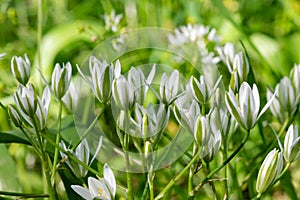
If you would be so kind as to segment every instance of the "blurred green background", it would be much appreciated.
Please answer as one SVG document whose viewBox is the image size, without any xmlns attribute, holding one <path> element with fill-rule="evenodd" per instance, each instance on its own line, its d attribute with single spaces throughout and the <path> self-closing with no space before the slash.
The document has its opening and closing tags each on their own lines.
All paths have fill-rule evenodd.
<svg viewBox="0 0 300 200">
<path fill-rule="evenodd" d="M 37 37 L 38 17 L 38 0 L 0 0 L 0 53 L 6 53 L 5 57 L 0 62 L 0 101 L 5 105 L 12 103 L 12 94 L 17 85 L 10 72 L 10 60 L 13 55 L 23 56 L 25 52 L 29 57 L 33 67 L 32 72 L 36 74 L 35 68 L 44 68 L 48 78 L 55 63 L 71 61 L 73 65 L 82 63 L 91 50 L 104 40 L 115 34 L 105 30 L 103 15 L 114 10 L 117 14 L 122 12 L 123 16 L 119 27 L 128 29 L 146 27 L 159 27 L 173 29 L 181 25 L 192 24 L 203 24 L 216 28 L 217 34 L 221 36 L 222 43 L 232 42 L 241 48 L 241 41 L 245 44 L 246 48 L 249 53 L 251 62 L 257 83 L 265 90 L 268 85 L 273 88 L 280 78 L 287 75 L 295 63 L 300 63 L 300 1 L 296 0 L 191 0 L 155 0 L 151 1 L 141 0 L 128 0 L 124 1 L 118 0 L 91 0 L 87 1 L 75 0 L 42 0 L 42 37 L 40 42 Z M 32 154 L 31 149 L 21 144 L 0 144 L 0 190 L 5 190 L 31 192 L 42 192 L 39 160 Z M 4 109 L 0 109 L 0 132 L 12 129 Z M 37 57 L 37 50 L 39 44 L 41 48 L 41 62 L 42 66 L 38 66 Z M 297 179 L 299 185 L 299 178 L 293 177 Z"/>
</svg>

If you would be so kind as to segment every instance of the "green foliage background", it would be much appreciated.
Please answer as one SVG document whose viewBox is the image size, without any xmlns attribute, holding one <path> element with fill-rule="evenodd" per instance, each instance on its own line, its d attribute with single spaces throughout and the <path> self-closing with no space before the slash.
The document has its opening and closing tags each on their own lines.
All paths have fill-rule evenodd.
<svg viewBox="0 0 300 200">
<path fill-rule="evenodd" d="M 37 20 L 38 0 L 0 0 L 0 53 L 6 53 L 5 57 L 0 62 L 0 101 L 5 105 L 12 103 L 12 94 L 17 85 L 10 72 L 10 60 L 13 55 L 21 55 L 27 53 L 32 63 L 33 68 L 42 68 L 45 75 L 49 78 L 55 62 L 63 63 L 70 60 L 73 65 L 82 63 L 92 49 L 114 33 L 106 32 L 103 17 L 104 13 L 110 13 L 113 9 L 118 13 L 123 13 L 123 18 L 121 22 L 121 27 L 131 28 L 152 27 L 159 27 L 173 29 L 181 25 L 201 23 L 216 28 L 217 32 L 222 38 L 222 42 L 232 42 L 241 47 L 241 42 L 244 43 L 248 52 L 257 83 L 264 89 L 268 86 L 274 87 L 281 77 L 286 76 L 295 63 L 300 63 L 300 2 L 296 0 L 204 0 L 165 0 L 161 1 L 131 0 L 91 0 L 87 1 L 75 0 L 43 0 L 43 15 L 42 26 L 43 36 L 41 42 L 37 38 Z M 42 193 L 40 169 L 40 163 L 30 148 L 23 144 L 10 143 L 0 145 L 0 190 Z M 285 184 L 285 188 L 273 193 L 273 198 L 292 198 L 299 191 L 300 173 L 299 169 L 294 171 L 292 175 L 294 184 L 289 181 Z M 6 136 L 3 132 L 12 129 L 5 110 L 0 109 L 0 132 L 0 141 L 5 142 Z M 249 168 L 248 163 L 241 163 L 236 166 L 236 180 L 244 175 L 239 173 L 239 168 Z M 38 43 L 41 45 L 42 66 L 38 66 L 36 60 Z M 245 155 L 258 152 L 251 147 L 251 141 L 244 152 Z M 159 171 L 157 177 L 167 176 L 169 180 L 172 174 L 165 174 Z M 32 68 L 33 79 L 38 79 L 38 72 Z M 182 166 L 174 165 L 174 173 L 181 170 Z M 255 140 L 260 137 L 252 136 L 252 147 L 255 143 Z M 181 193 L 180 183 L 174 189 Z M 266 132 L 264 137 L 273 137 L 271 133 Z M 262 131 L 264 127 L 258 127 L 256 132 Z M 156 184 L 165 184 L 162 177 L 161 183 Z M 299 160 L 294 167 L 299 166 Z M 178 194 L 177 199 L 183 198 Z M 252 191 L 237 191 L 241 192 L 254 192 Z M 264 97 L 265 91 L 261 91 Z M 54 110 L 52 114 L 58 112 Z"/>
</svg>

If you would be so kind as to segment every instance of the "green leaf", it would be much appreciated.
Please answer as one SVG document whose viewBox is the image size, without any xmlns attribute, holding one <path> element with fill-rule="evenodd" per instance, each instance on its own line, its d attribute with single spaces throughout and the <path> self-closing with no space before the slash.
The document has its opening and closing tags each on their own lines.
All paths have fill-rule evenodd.
<svg viewBox="0 0 300 200">
<path fill-rule="evenodd" d="M 298 199 L 296 190 L 295 189 L 292 183 L 292 179 L 291 174 L 288 170 L 280 180 L 280 183 L 284 190 L 290 198 L 291 199 Z"/>
<path fill-rule="evenodd" d="M 30 145 L 30 143 L 25 136 L 20 130 L 14 130 L 12 131 L 0 132 L 0 143 L 20 143 Z"/>
<path fill-rule="evenodd" d="M 0 166 L 0 190 L 5 191 L 21 192 L 21 187 L 18 178 L 18 174 L 15 172 L 17 172 L 16 165 L 14 161 L 11 157 L 5 145 L 4 144 L 0 144 L 0 153 L 1 157 Z"/>
</svg>

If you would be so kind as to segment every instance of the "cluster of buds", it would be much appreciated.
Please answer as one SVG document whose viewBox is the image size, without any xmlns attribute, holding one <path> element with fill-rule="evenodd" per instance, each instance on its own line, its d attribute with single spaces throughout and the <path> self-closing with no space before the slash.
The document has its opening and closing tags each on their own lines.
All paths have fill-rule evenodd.
<svg viewBox="0 0 300 200">
<path fill-rule="evenodd" d="M 22 123 L 24 118 L 26 124 L 29 124 L 32 128 L 36 128 L 39 130 L 43 130 L 46 126 L 49 106 L 50 104 L 50 97 L 51 99 L 50 91 L 48 87 L 45 88 L 43 94 L 42 99 L 35 94 L 34 87 L 30 83 L 27 87 L 20 84 L 18 88 L 14 94 L 14 102 L 15 100 L 17 110 L 10 106 L 10 111 L 9 113 L 13 122 L 15 126 L 20 127 Z"/>
<path fill-rule="evenodd" d="M 216 50 L 218 51 L 220 58 L 227 67 L 228 71 L 231 75 L 230 83 L 230 87 L 233 91 L 237 91 L 241 85 L 244 81 L 247 81 L 248 76 L 250 67 L 249 64 L 247 57 L 241 52 L 235 53 L 234 45 L 231 43 L 226 43 L 223 48 L 221 47 L 217 47 Z"/>
<path fill-rule="evenodd" d="M 151 137 L 164 130 L 169 120 L 169 110 L 167 110 L 165 105 L 161 103 L 161 104 L 157 105 L 156 107 L 150 103 L 147 107 L 146 109 L 142 106 L 138 104 L 136 104 L 135 109 L 135 113 L 136 119 L 131 119 L 134 125 L 134 135 L 143 137 L 144 138 Z"/>
<path fill-rule="evenodd" d="M 210 162 L 216 155 L 220 148 L 222 142 L 221 137 L 221 127 L 216 127 L 216 125 L 212 120 L 211 115 L 207 115 L 205 116 L 199 116 L 196 121 L 195 125 L 194 134 L 195 140 L 197 143 L 201 148 L 201 152 L 200 157 L 206 162 Z"/>
<path fill-rule="evenodd" d="M 83 187 L 79 185 L 71 185 L 71 188 L 78 194 L 83 198 L 86 200 L 100 199 L 111 200 L 115 198 L 116 190 L 116 182 L 115 177 L 112 171 L 107 164 L 105 164 L 103 170 L 104 177 L 101 180 L 91 177 L 88 178 L 88 188 Z"/>
<path fill-rule="evenodd" d="M 290 73 L 290 77 L 286 77 L 282 78 L 275 88 L 275 92 L 277 93 L 276 98 L 273 102 L 271 106 L 271 111 L 274 116 L 282 123 L 286 120 L 288 116 L 293 116 L 296 112 L 298 108 L 299 104 L 300 96 L 300 90 L 299 86 L 300 78 L 300 65 L 295 65 L 291 71 Z M 273 94 L 274 93 L 269 90 L 267 92 L 267 98 L 270 99 L 270 98 Z"/>
<path fill-rule="evenodd" d="M 11 70 L 13 75 L 19 83 L 18 87 L 14 94 L 14 99 L 16 107 L 9 106 L 9 113 L 12 120 L 14 124 L 19 128 L 23 123 L 29 125 L 33 128 L 35 128 L 40 131 L 46 128 L 47 122 L 48 113 L 51 97 L 50 89 L 47 85 L 44 90 L 41 98 L 35 94 L 35 90 L 32 84 L 28 83 L 30 76 L 30 61 L 25 53 L 25 58 L 14 56 L 11 61 Z M 68 90 L 71 80 L 72 69 L 70 63 L 68 63 L 61 68 L 59 64 L 56 65 L 52 75 L 52 80 L 51 89 L 54 95 L 58 99 L 62 99 L 65 95 Z"/>
</svg>

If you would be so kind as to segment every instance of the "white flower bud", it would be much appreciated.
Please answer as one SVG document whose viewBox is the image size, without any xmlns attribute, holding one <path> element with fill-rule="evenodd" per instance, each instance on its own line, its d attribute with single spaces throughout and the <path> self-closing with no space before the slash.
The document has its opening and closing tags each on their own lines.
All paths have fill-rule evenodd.
<svg viewBox="0 0 300 200">
<path fill-rule="evenodd" d="M 19 85 L 19 88 L 15 91 L 14 96 L 14 100 L 19 110 L 20 111 L 29 116 L 32 117 L 34 116 L 37 108 L 37 97 L 35 94 L 35 92 L 32 84 L 29 84 L 28 88 L 22 85 Z"/>
<path fill-rule="evenodd" d="M 8 108 L 8 113 L 10 117 L 10 118 L 16 127 L 21 127 L 22 123 L 22 121 L 19 113 L 18 112 L 14 107 L 9 105 Z"/>
<path fill-rule="evenodd" d="M 278 99 L 282 108 L 290 114 L 293 115 L 293 114 L 296 110 L 298 106 L 300 94 L 299 96 L 298 92 L 297 94 L 292 84 L 290 79 L 288 77 L 284 77 L 276 87 L 275 90 L 278 90 Z"/>
<path fill-rule="evenodd" d="M 256 191 L 260 194 L 261 194 L 266 191 L 269 186 L 271 186 L 280 174 L 282 170 L 283 166 L 283 160 L 282 153 L 275 149 L 273 149 L 266 157 L 261 166 L 258 175 L 256 185 Z"/>
<path fill-rule="evenodd" d="M 51 87 L 52 91 L 57 99 L 61 99 L 64 96 L 68 89 L 71 81 L 72 72 L 72 68 L 70 63 L 68 62 L 67 64 L 62 67 L 58 64 L 56 64 L 54 70 L 52 74 L 52 80 Z"/>
<path fill-rule="evenodd" d="M 262 115 L 268 108 L 272 102 L 275 96 L 274 94 L 273 96 L 263 108 L 259 114 L 260 102 L 259 93 L 256 85 L 254 83 L 252 90 L 251 88 L 247 82 L 243 82 L 239 90 L 239 92 L 238 99 L 230 88 L 228 93 L 226 93 L 225 100 L 227 107 L 228 110 L 231 114 L 236 120 L 239 124 L 241 126 L 247 130 L 249 130 L 253 128 L 258 120 Z"/>
<path fill-rule="evenodd" d="M 17 80 L 20 83 L 24 85 L 27 83 L 30 77 L 30 62 L 26 54 L 24 56 L 25 59 L 24 59 L 21 57 L 13 56 L 12 60 L 11 61 L 11 70 L 13 75 Z"/>
<path fill-rule="evenodd" d="M 286 134 L 284 141 L 284 152 L 283 152 L 285 160 L 290 163 L 294 162 L 296 160 L 300 157 L 300 138 L 298 135 L 298 127 L 291 124 Z"/>
<path fill-rule="evenodd" d="M 127 112 L 127 111 L 131 110 L 134 104 L 134 92 L 132 87 L 126 79 L 125 77 L 120 75 L 121 76 L 113 81 L 112 94 L 113 97 L 115 102 L 119 108 Z"/>
<path fill-rule="evenodd" d="M 160 87 L 160 93 L 161 101 L 166 104 L 168 105 L 170 104 L 176 99 L 178 91 L 179 79 L 179 72 L 176 70 L 174 70 L 171 74 L 168 80 L 166 73 L 163 73 L 161 80 Z"/>
<path fill-rule="evenodd" d="M 208 84 L 203 75 L 201 75 L 200 78 L 200 83 L 196 78 L 192 77 L 190 80 L 190 85 L 191 91 L 194 97 L 199 103 L 204 104 L 208 103 L 211 97 L 214 93 L 218 86 L 220 81 L 221 81 L 222 76 L 219 77 L 214 86 L 214 88 L 210 88 L 209 84 Z"/>
</svg>

